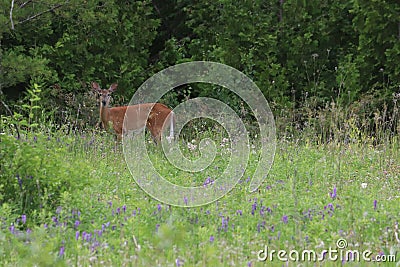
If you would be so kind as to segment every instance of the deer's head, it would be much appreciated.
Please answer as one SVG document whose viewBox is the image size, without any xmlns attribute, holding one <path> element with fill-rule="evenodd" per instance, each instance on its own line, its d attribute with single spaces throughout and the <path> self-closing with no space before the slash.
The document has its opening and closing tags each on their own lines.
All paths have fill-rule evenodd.
<svg viewBox="0 0 400 267">
<path fill-rule="evenodd" d="M 109 89 L 101 89 L 101 88 L 98 83 L 94 82 L 91 83 L 91 84 L 93 91 L 97 93 L 99 95 L 100 105 L 103 107 L 108 107 L 110 101 L 111 95 L 116 89 L 118 85 L 117 83 L 113 83 L 110 87 Z"/>
</svg>

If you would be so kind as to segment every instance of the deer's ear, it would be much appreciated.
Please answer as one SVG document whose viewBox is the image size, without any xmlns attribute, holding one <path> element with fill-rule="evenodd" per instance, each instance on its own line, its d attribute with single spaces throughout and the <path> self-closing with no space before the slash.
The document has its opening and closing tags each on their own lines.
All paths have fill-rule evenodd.
<svg viewBox="0 0 400 267">
<path fill-rule="evenodd" d="M 99 93 L 101 90 L 101 89 L 98 83 L 94 82 L 91 83 L 92 89 L 92 90 Z"/>
<path fill-rule="evenodd" d="M 111 91 L 112 92 L 116 90 L 118 85 L 117 83 L 114 83 L 110 86 L 109 91 Z"/>
</svg>

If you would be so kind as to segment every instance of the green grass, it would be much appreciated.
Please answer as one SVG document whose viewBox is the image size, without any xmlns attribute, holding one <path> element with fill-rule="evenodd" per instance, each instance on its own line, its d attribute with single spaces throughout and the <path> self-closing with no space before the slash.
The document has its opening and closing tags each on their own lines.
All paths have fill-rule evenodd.
<svg viewBox="0 0 400 267">
<path fill-rule="evenodd" d="M 16 141 L 3 134 L 3 141 L 18 145 L 14 149 L 21 152 L 36 151 L 44 156 L 52 150 L 55 154 L 37 168 L 22 162 L 36 162 L 29 156 L 15 165 L 5 164 L 1 171 L 0 200 L 0 266 L 281 266 L 287 264 L 278 260 L 263 262 L 257 261 L 257 252 L 267 246 L 269 250 L 297 250 L 314 249 L 317 253 L 330 247 L 334 249 L 339 238 L 347 239 L 349 249 L 362 251 L 370 250 L 373 256 L 394 254 L 400 262 L 400 244 L 396 238 L 396 225 L 400 220 L 400 146 L 397 138 L 382 145 L 372 145 L 368 142 L 317 145 L 307 141 L 299 142 L 278 141 L 274 163 L 268 177 L 256 193 L 248 193 L 249 177 L 254 171 L 257 151 L 252 154 L 247 171 L 237 186 L 223 198 L 209 205 L 193 208 L 173 207 L 153 200 L 137 186 L 126 165 L 121 147 L 115 147 L 112 136 L 95 133 L 87 133 L 74 136 L 52 136 L 48 141 L 45 135 L 34 140 L 33 134 Z M 156 169 L 171 181 L 181 185 L 202 185 L 208 177 L 214 178 L 221 174 L 229 159 L 221 147 L 213 165 L 202 173 L 190 173 L 177 170 L 165 162 L 161 151 L 150 144 L 150 157 Z M 40 198 L 25 198 L 37 202 L 39 207 L 17 198 L 25 194 L 28 187 L 19 187 L 14 172 L 21 172 L 24 167 L 27 172 L 34 169 L 40 179 L 57 175 L 62 184 L 55 184 L 54 178 L 47 188 L 59 192 L 56 198 L 51 192 L 40 193 Z M 185 143 L 182 147 L 187 158 L 199 158 L 198 150 L 191 151 Z M 341 266 L 342 261 L 325 261 L 315 264 L 326 266 Z M 369 263 L 361 261 L 361 263 L 346 263 L 345 266 L 363 266 Z M 11 149 L 2 145 L 2 158 Z M 314 266 L 314 262 L 301 262 L 307 266 Z M 72 169 L 67 174 L 59 173 L 67 169 Z M 37 187 L 33 186 L 31 194 L 35 194 Z M 395 266 L 395 263 L 387 263 L 383 266 Z M 26 222 L 22 221 L 22 215 L 26 215 Z M 296 264 L 289 261 L 289 267 Z M 17 195 L 12 200 L 8 196 Z M 7 183 L 14 183 L 12 188 Z"/>
</svg>

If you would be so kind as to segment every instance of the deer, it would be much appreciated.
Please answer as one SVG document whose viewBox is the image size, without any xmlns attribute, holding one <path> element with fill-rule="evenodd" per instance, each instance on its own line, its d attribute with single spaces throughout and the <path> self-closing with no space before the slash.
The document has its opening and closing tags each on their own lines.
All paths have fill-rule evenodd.
<svg viewBox="0 0 400 267">
<path fill-rule="evenodd" d="M 111 95 L 117 88 L 118 84 L 114 83 L 110 85 L 109 89 L 102 89 L 97 82 L 92 82 L 91 84 L 93 91 L 99 95 L 100 105 L 100 118 L 103 128 L 108 131 L 111 127 L 113 129 L 118 141 L 121 141 L 123 135 L 130 131 L 141 131 L 146 127 L 150 132 L 152 138 L 156 145 L 160 143 L 164 125 L 165 126 L 170 126 L 170 132 L 167 139 L 170 144 L 174 137 L 174 126 L 175 120 L 173 111 L 165 105 L 160 103 L 146 103 L 127 106 L 109 107 Z M 126 116 L 125 124 L 124 121 L 124 117 Z"/>
</svg>

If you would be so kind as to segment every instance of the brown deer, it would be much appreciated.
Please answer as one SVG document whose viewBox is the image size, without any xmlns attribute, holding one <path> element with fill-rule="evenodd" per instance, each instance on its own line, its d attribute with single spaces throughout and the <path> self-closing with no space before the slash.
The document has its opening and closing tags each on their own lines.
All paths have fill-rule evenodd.
<svg viewBox="0 0 400 267">
<path fill-rule="evenodd" d="M 174 114 L 172 110 L 163 104 L 159 103 L 147 103 L 128 106 L 112 107 L 111 109 L 109 106 L 111 95 L 117 88 L 117 83 L 112 84 L 109 89 L 101 89 L 98 83 L 92 81 L 91 86 L 94 91 L 99 94 L 100 102 L 100 118 L 104 129 L 109 130 L 111 126 L 120 142 L 122 139 L 122 135 L 130 131 L 134 131 L 143 130 L 145 126 L 150 132 L 153 139 L 156 144 L 160 143 L 164 125 L 170 125 L 170 134 L 168 138 L 169 143 L 174 137 Z M 124 120 L 125 114 L 127 118 L 124 125 Z"/>
</svg>

